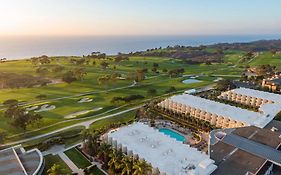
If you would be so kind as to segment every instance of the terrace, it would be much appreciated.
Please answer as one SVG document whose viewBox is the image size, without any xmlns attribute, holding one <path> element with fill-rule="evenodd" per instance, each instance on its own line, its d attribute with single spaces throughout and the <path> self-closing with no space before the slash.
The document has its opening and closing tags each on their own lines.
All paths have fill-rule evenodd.
<svg viewBox="0 0 281 175">
<path fill-rule="evenodd" d="M 36 149 L 31 150 L 29 151 L 25 151 L 20 145 L 17 146 L 5 149 L 0 151 L 0 175 L 8 175 L 6 174 L 13 175 L 38 175 L 42 173 L 44 166 L 44 162 L 43 157 L 40 151 Z"/>
</svg>

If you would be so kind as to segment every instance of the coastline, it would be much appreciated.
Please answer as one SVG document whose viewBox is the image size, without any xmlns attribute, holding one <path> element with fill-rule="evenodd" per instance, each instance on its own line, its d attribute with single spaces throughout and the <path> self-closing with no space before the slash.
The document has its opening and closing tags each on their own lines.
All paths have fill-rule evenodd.
<svg viewBox="0 0 281 175">
<path fill-rule="evenodd" d="M 13 60 L 26 59 L 43 55 L 47 55 L 52 57 L 57 56 L 78 56 L 87 55 L 94 51 L 99 51 L 108 55 L 115 55 L 119 52 L 123 53 L 127 53 L 146 50 L 147 49 L 171 46 L 179 45 L 190 46 L 209 45 L 219 43 L 244 43 L 261 40 L 281 39 L 281 35 L 201 35 L 183 36 L 178 35 L 174 36 L 71 36 L 58 36 L 42 37 L 38 36 L 28 37 L 0 37 L 0 58 L 6 58 L 9 60 Z"/>
</svg>

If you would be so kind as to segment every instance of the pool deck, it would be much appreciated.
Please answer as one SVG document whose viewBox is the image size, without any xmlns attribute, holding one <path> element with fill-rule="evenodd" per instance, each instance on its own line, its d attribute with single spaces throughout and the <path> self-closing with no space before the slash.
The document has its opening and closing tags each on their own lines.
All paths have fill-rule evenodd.
<svg viewBox="0 0 281 175">
<path fill-rule="evenodd" d="M 157 128 L 158 130 L 163 129 L 168 129 L 184 137 L 185 137 L 185 141 L 182 143 L 186 144 L 191 145 L 195 143 L 195 141 L 193 141 L 191 133 L 191 130 L 189 134 L 184 133 L 177 130 L 170 126 L 166 125 L 167 126 L 159 125 L 161 126 L 157 126 Z"/>
<path fill-rule="evenodd" d="M 182 141 L 184 144 L 188 138 L 187 135 L 186 135 L 175 130 L 174 129 L 162 127 L 162 128 L 157 129 L 160 131 L 158 132 L 161 132 L 173 138 L 177 139 L 178 141 Z M 160 130 L 167 130 L 173 133 L 173 132 L 178 135 L 180 136 L 178 137 L 182 137 L 184 138 L 183 142 L 182 140 L 179 140 L 176 138 L 172 136 L 167 133 L 166 133 L 163 131 Z"/>
</svg>

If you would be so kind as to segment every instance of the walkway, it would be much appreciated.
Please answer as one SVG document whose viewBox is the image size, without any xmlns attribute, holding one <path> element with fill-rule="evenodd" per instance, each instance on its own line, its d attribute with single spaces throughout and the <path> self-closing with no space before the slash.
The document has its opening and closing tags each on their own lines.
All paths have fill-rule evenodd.
<svg viewBox="0 0 281 175">
<path fill-rule="evenodd" d="M 78 168 L 64 153 L 65 152 L 61 152 L 58 154 L 62 160 L 66 163 L 73 172 L 78 173 L 78 175 L 84 175 L 84 174 L 83 170 Z"/>
</svg>

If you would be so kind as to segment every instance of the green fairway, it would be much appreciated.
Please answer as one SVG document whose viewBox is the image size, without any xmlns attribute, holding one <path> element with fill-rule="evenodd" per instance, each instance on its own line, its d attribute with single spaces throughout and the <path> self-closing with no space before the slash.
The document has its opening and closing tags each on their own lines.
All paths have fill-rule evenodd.
<svg viewBox="0 0 281 175">
<path fill-rule="evenodd" d="M 276 66 L 279 68 L 281 68 L 281 54 L 277 54 L 273 56 L 273 54 L 269 52 L 264 52 L 261 54 L 251 62 L 250 63 L 251 66 L 266 65 L 268 64 Z"/>
</svg>

